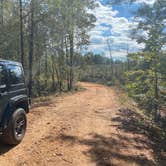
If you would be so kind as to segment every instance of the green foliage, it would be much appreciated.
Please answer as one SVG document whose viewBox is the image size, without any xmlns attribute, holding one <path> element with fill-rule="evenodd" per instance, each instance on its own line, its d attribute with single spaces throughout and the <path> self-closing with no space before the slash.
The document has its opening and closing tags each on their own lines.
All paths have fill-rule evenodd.
<svg viewBox="0 0 166 166">
<path fill-rule="evenodd" d="M 136 99 L 141 106 L 146 109 L 149 113 L 153 114 L 156 120 L 158 115 L 158 110 L 163 106 L 166 101 L 165 98 L 165 94 L 163 93 L 165 85 L 165 74 L 166 70 L 165 65 L 165 54 L 162 49 L 166 43 L 166 37 L 165 39 L 166 34 L 165 30 L 166 26 L 165 21 L 166 14 L 165 9 L 166 9 L 166 5 L 165 1 L 156 0 L 156 2 L 152 5 L 143 4 L 137 11 L 137 16 L 142 18 L 135 30 L 133 30 L 132 37 L 137 40 L 138 43 L 144 43 L 145 47 L 143 51 L 138 53 L 131 54 L 127 55 L 131 62 L 131 66 L 133 64 L 135 65 L 130 67 L 130 71 L 127 71 L 126 74 L 127 79 L 126 86 L 129 91 L 129 94 Z M 146 32 L 144 33 L 148 34 L 143 36 L 141 32 Z"/>
<path fill-rule="evenodd" d="M 158 109 L 164 105 L 165 101 L 165 95 L 166 93 L 164 93 L 165 81 L 163 73 L 165 73 L 166 69 L 164 69 L 164 64 L 161 60 L 166 55 L 162 54 L 163 57 L 159 59 L 157 67 L 157 73 L 155 68 L 156 64 L 154 65 L 154 55 L 153 53 L 145 52 L 143 53 L 138 53 L 129 55 L 131 61 L 132 61 L 136 62 L 134 66 L 130 66 L 131 69 L 125 73 L 127 79 L 126 80 L 126 87 L 128 91 L 130 96 L 131 96 L 139 103 L 141 107 L 147 110 L 147 111 L 155 116 L 156 108 Z M 156 76 L 156 72 L 157 74 L 157 87 L 158 95 L 156 98 L 155 86 L 156 88 L 156 81 L 155 83 Z M 158 69 L 162 68 L 162 73 L 161 70 Z"/>
<path fill-rule="evenodd" d="M 81 57 L 82 64 L 79 70 L 79 79 L 82 81 L 96 82 L 108 85 L 109 86 L 124 84 L 125 79 L 124 78 L 124 70 L 128 69 L 127 68 L 127 63 L 124 63 L 120 61 L 114 61 L 112 64 L 112 60 L 109 58 L 102 55 L 96 54 L 90 52 Z M 113 72 L 112 70 L 113 68 Z"/>
<path fill-rule="evenodd" d="M 47 1 L 40 0 L 18 1 L 6 0 L 0 2 L 0 32 L 1 30 L 0 38 L 0 58 L 19 61 L 21 62 L 22 48 L 24 52 L 23 59 L 27 83 L 30 90 L 32 87 L 33 96 L 45 95 L 55 91 L 62 91 L 71 90 L 74 88 L 75 80 L 75 68 L 78 54 L 76 52 L 83 46 L 89 44 L 89 36 L 87 32 L 93 27 L 96 20 L 95 16 L 93 14 L 89 14 L 87 9 L 92 9 L 95 7 L 94 0 L 88 0 L 84 1 L 80 0 L 45 0 Z M 20 43 L 22 35 L 23 39 L 22 46 Z M 20 18 L 21 10 L 22 10 L 22 18 Z M 22 32 L 20 26 L 21 22 L 22 24 Z M 18 3 L 21 2 L 22 6 Z"/>
</svg>

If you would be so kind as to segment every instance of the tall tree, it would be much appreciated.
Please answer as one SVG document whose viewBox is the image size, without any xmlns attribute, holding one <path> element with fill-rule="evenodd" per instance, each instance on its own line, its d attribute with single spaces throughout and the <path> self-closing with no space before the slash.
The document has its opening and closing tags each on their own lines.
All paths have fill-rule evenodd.
<svg viewBox="0 0 166 166">
<path fill-rule="evenodd" d="M 21 59 L 21 62 L 24 68 L 24 40 L 23 35 L 24 37 L 23 32 L 23 9 L 22 0 L 19 0 L 20 15 L 19 21 L 20 25 L 20 51 L 21 57 L 20 55 Z"/>
<path fill-rule="evenodd" d="M 166 43 L 166 34 L 165 30 L 166 26 L 165 20 L 166 16 L 166 1 L 158 0 L 156 0 L 154 4 L 150 5 L 144 4 L 138 9 L 136 18 L 137 17 L 141 17 L 141 21 L 139 21 L 138 26 L 133 32 L 132 36 L 136 39 L 138 43 L 144 43 L 145 47 L 141 53 L 138 53 L 134 55 L 130 55 L 131 58 L 138 62 L 137 64 L 137 68 L 135 68 L 135 72 L 133 71 L 130 72 L 130 76 L 134 74 L 136 74 L 137 75 L 135 84 L 139 87 L 141 87 L 142 91 L 140 91 L 136 88 L 137 90 L 134 92 L 144 95 L 142 99 L 143 102 L 147 101 L 149 108 L 154 111 L 153 112 L 156 120 L 158 119 L 158 111 L 161 97 L 159 88 L 160 82 L 159 77 L 161 77 L 161 74 L 159 70 L 160 63 L 161 61 L 160 60 L 163 55 L 163 51 L 162 49 Z M 143 31 L 145 35 L 143 35 Z"/>
<path fill-rule="evenodd" d="M 29 97 L 33 96 L 32 95 L 32 83 L 33 75 L 32 71 L 33 63 L 33 55 L 34 49 L 33 51 L 34 47 L 34 0 L 31 0 L 30 7 L 30 14 L 29 29 L 29 80 L 28 85 L 29 93 Z"/>
<path fill-rule="evenodd" d="M 0 14 L 1 20 L 1 25 L 3 25 L 4 19 L 4 0 L 1 0 L 0 3 L 0 12 L 1 10 Z"/>
</svg>

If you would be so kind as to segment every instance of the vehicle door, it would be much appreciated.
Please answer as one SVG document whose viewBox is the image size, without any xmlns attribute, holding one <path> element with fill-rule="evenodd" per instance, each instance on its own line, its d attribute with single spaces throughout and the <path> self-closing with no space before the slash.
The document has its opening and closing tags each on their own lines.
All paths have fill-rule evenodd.
<svg viewBox="0 0 166 166">
<path fill-rule="evenodd" d="M 7 85 L 8 87 L 7 82 L 7 73 L 5 67 L 5 66 L 0 64 L 0 121 L 1 123 L 3 113 L 5 110 L 8 104 L 8 90 Z"/>
<path fill-rule="evenodd" d="M 10 64 L 8 64 L 7 67 L 9 75 L 9 85 L 10 83 L 9 90 L 9 96 L 10 98 L 17 97 L 23 95 L 27 94 L 26 93 L 26 89 L 25 84 L 24 75 L 23 71 L 22 66 Z"/>
</svg>

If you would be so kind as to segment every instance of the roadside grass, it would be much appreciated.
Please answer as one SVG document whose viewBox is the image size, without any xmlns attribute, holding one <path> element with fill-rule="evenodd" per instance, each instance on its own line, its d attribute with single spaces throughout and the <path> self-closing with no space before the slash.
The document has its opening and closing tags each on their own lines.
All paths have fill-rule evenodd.
<svg viewBox="0 0 166 166">
<path fill-rule="evenodd" d="M 121 126 L 120 124 L 119 128 L 127 132 L 139 133 L 147 137 L 149 141 L 149 144 L 151 148 L 153 150 L 156 166 L 164 166 L 166 162 L 166 131 L 165 127 L 164 127 L 158 123 L 155 123 L 152 117 L 153 116 L 148 115 L 145 110 L 140 109 L 137 104 L 137 103 L 133 101 L 134 100 L 130 98 L 124 90 L 120 89 L 117 87 L 112 87 L 115 91 L 118 97 L 119 101 L 119 102 L 122 108 L 120 109 L 118 114 L 121 116 L 118 116 L 123 118 L 120 120 Z"/>
</svg>

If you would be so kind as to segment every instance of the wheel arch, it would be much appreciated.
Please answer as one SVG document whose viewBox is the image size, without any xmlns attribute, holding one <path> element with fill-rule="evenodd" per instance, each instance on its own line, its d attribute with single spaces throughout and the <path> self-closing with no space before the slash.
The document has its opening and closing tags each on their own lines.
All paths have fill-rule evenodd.
<svg viewBox="0 0 166 166">
<path fill-rule="evenodd" d="M 1 130 L 4 130 L 8 125 L 10 119 L 14 111 L 18 109 L 19 108 L 20 108 L 24 109 L 27 114 L 29 112 L 29 108 L 28 97 L 25 95 L 19 95 L 21 96 L 17 96 L 13 98 L 12 97 L 8 104 L 3 114 L 2 118 L 1 127 L 0 126 Z"/>
<path fill-rule="evenodd" d="M 11 99 L 11 101 L 10 101 L 12 106 L 14 110 L 13 111 L 19 108 L 23 108 L 27 114 L 29 111 L 29 104 L 27 95 L 20 95 L 18 96 L 17 96 Z"/>
</svg>

